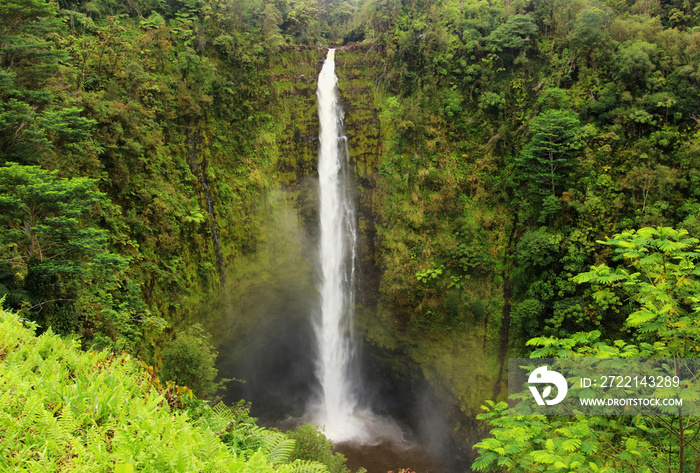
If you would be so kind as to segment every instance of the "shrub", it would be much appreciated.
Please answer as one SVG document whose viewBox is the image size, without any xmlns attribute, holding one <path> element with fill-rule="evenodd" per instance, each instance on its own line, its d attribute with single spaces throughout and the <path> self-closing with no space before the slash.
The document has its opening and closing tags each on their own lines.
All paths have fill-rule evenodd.
<svg viewBox="0 0 700 473">
<path fill-rule="evenodd" d="M 165 381 L 172 381 L 178 385 L 189 387 L 197 397 L 206 397 L 213 394 L 217 389 L 218 385 L 214 381 L 218 372 L 214 365 L 217 355 L 209 341 L 207 336 L 200 327 L 197 326 L 169 343 L 166 347 L 163 354 L 163 364 L 161 370 L 161 379 Z"/>
<path fill-rule="evenodd" d="M 287 432 L 287 436 L 295 440 L 296 444 L 291 456 L 291 460 L 313 460 L 326 465 L 330 473 L 349 473 L 349 470 L 345 464 L 346 458 L 343 454 L 334 452 L 334 447 L 333 442 L 326 437 L 316 426 L 308 424 L 302 424 L 292 431 Z"/>
</svg>

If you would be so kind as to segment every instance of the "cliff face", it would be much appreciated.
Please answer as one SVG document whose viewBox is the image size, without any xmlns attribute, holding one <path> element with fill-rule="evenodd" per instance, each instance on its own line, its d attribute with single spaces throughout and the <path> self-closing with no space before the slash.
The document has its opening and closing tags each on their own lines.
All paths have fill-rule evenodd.
<svg viewBox="0 0 700 473">
<path fill-rule="evenodd" d="M 355 181 L 361 263 L 358 293 L 361 305 L 375 310 L 377 302 L 379 275 L 375 262 L 376 218 L 377 213 L 374 196 L 382 147 L 377 98 L 378 94 L 372 82 L 373 68 L 377 66 L 379 59 L 373 52 L 361 47 L 346 47 L 336 53 L 336 72 L 339 77 L 339 86 L 344 116 L 344 124 L 349 146 L 349 153 Z M 288 193 L 308 235 L 314 241 L 317 237 L 317 199 L 318 121 L 316 97 L 316 82 L 327 53 L 327 49 L 291 49 L 283 52 L 273 65 L 273 82 L 278 101 L 277 114 L 277 144 L 279 153 L 277 167 L 280 177 L 280 186 Z"/>
<path fill-rule="evenodd" d="M 268 150 L 275 160 L 277 187 L 264 190 L 259 218 L 261 241 L 255 253 L 235 259 L 228 267 L 229 286 L 223 320 L 214 332 L 218 333 L 222 374 L 246 379 L 247 383 L 231 387 L 230 401 L 243 397 L 253 402 L 253 413 L 263 416 L 302 413 L 314 382 L 313 351 L 307 342 L 313 337 L 310 319 L 317 306 L 315 255 L 318 237 L 317 198 L 318 120 L 316 98 L 316 83 L 327 49 L 290 49 L 282 51 L 272 65 L 272 93 L 276 103 Z M 383 272 L 391 263 L 382 255 L 378 229 L 388 223 L 382 221 L 385 202 L 379 169 L 387 143 L 379 112 L 385 99 L 372 81 L 380 61 L 373 51 L 358 47 L 337 50 L 336 65 L 357 201 L 360 261 L 356 313 L 356 326 L 364 341 L 364 362 L 367 375 L 382 393 L 390 410 L 414 423 L 420 429 L 425 416 L 420 404 L 442 405 L 437 417 L 443 416 L 444 429 L 452 430 L 460 425 L 463 436 L 469 436 L 471 421 L 481 402 L 491 394 L 495 383 L 491 372 L 497 372 L 495 351 L 480 325 L 452 333 L 421 333 L 399 322 L 396 312 L 407 308 L 394 306 L 382 297 Z M 269 379 L 275 379 L 281 394 L 271 393 Z"/>
</svg>

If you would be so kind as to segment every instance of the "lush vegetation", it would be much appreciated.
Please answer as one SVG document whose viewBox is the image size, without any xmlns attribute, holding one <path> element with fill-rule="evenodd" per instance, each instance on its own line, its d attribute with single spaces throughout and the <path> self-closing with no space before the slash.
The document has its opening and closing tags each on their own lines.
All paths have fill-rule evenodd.
<svg viewBox="0 0 700 473">
<path fill-rule="evenodd" d="M 700 8 L 696 2 L 546 1 L 542 2 L 408 1 L 364 1 L 353 32 L 380 49 L 388 64 L 374 77 L 382 89 L 381 116 L 385 142 L 376 187 L 381 198 L 379 259 L 382 268 L 381 299 L 392 315 L 380 314 L 403 328 L 369 332 L 380 345 L 406 348 L 435 386 L 446 386 L 462 411 L 476 415 L 479 402 L 473 392 L 481 390 L 482 398 L 503 399 L 502 366 L 507 356 L 630 356 L 696 356 L 697 272 L 699 133 L 697 115 L 700 93 L 694 74 L 697 68 Z M 478 469 L 525 471 L 659 471 L 694 471 L 696 418 L 623 420 L 591 418 L 573 420 L 505 417 L 503 404 L 493 404 L 484 418 L 493 438 L 478 444 Z M 487 382 L 494 391 L 484 393 Z"/>
<path fill-rule="evenodd" d="M 107 352 L 82 352 L 78 340 L 64 340 L 49 330 L 37 338 L 34 324 L 23 321 L 15 314 L 0 311 L 0 434 L 2 438 L 0 466 L 4 471 L 115 471 L 119 472 L 148 471 L 170 472 L 225 471 L 308 473 L 329 471 L 325 465 L 307 460 L 290 460 L 296 441 L 281 433 L 257 427 L 242 406 L 228 408 L 220 404 L 212 408 L 173 386 L 163 387 L 148 367 L 125 354 L 116 356 Z"/>
<path fill-rule="evenodd" d="M 34 340 L 14 315 L 4 313 L 0 354 L 4 399 L 0 405 L 3 469 L 99 471 L 325 471 L 326 467 L 311 461 L 310 452 L 299 453 L 292 438 L 256 427 L 244 408 L 209 407 L 197 399 L 211 397 L 219 386 L 211 338 L 196 323 L 209 324 L 210 299 L 225 291 L 232 261 L 257 252 L 262 224 L 256 209 L 262 190 L 274 184 L 277 174 L 272 113 L 279 99 L 270 82 L 271 59 L 284 43 L 305 43 L 312 33 L 331 38 L 353 9 L 342 1 L 323 10 L 308 2 L 221 2 L 217 3 L 109 2 L 46 2 L 42 0 L 17 0 L 0 4 L 0 293 L 3 308 L 14 310 L 42 336 Z M 295 434 L 335 472 L 346 472 L 343 456 L 333 454 L 324 436 Z M 77 345 L 100 353 L 80 354 Z M 54 333 L 70 337 L 67 346 Z"/>
<path fill-rule="evenodd" d="M 86 345 L 125 350 L 151 362 L 160 362 L 162 344 L 175 338 L 176 328 L 186 329 L 206 311 L 209 295 L 225 289 L 231 263 L 260 249 L 262 218 L 256 213 L 261 192 L 279 183 L 275 112 L 280 97 L 269 73 L 281 45 L 331 41 L 349 20 L 355 6 L 342 1 L 319 5 L 309 1 L 259 2 L 60 2 L 21 0 L 4 3 L 0 9 L 0 106 L 1 224 L 0 295 L 6 295 L 5 307 L 19 310 L 43 329 L 50 326 L 60 334 L 81 334 Z"/>
<path fill-rule="evenodd" d="M 614 339 L 598 330 L 576 333 L 567 338 L 539 337 L 529 340 L 528 345 L 535 347 L 532 357 L 551 357 L 688 358 L 697 356 L 700 333 L 700 274 L 698 246 L 700 239 L 689 236 L 687 231 L 661 227 L 656 229 L 646 227 L 616 235 L 605 243 L 613 249 L 619 263 L 614 267 L 602 264 L 576 276 L 573 282 L 591 284 L 595 290 L 592 308 L 605 311 L 619 311 L 622 306 L 631 306 L 625 325 L 635 336 Z M 506 402 L 495 404 L 491 402 L 480 417 L 489 423 L 493 437 L 477 443 L 480 456 L 474 465 L 477 470 L 494 470 L 499 465 L 529 472 L 537 464 L 539 471 L 593 471 L 610 472 L 633 471 L 696 471 L 698 464 L 697 416 L 578 416 L 571 418 L 508 415 Z M 689 389 L 688 398 L 698 395 Z"/>
<path fill-rule="evenodd" d="M 625 316 L 605 321 L 585 309 L 586 290 L 569 279 L 610 256 L 597 242 L 615 233 L 644 226 L 673 226 L 697 233 L 697 119 L 698 90 L 696 81 L 685 76 L 696 65 L 697 13 L 690 4 L 659 3 L 513 2 L 503 5 L 472 2 L 366 2 L 363 11 L 370 16 L 366 34 L 382 46 L 392 65 L 380 75 L 387 93 L 382 112 L 390 145 L 381 161 L 379 185 L 384 199 L 383 256 L 387 261 L 384 289 L 387 298 L 411 311 L 404 315 L 413 324 L 438 327 L 458 326 L 479 317 L 478 310 L 468 308 L 482 280 L 502 277 L 502 286 L 512 285 L 512 335 L 524 343 L 530 333 L 562 334 L 607 323 L 610 330 L 620 326 Z M 503 303 L 501 293 L 494 307 L 481 297 L 484 306 L 495 309 Z"/>
<path fill-rule="evenodd" d="M 0 4 L 0 292 L 4 305 L 44 331 L 80 337 L 82 347 L 141 358 L 160 375 L 207 397 L 216 389 L 215 350 L 204 329 L 216 324 L 222 295 L 270 282 L 262 260 L 280 257 L 267 246 L 274 227 L 268 219 L 276 189 L 299 189 L 315 168 L 313 87 L 321 47 L 353 43 L 337 55 L 349 74 L 341 92 L 367 104 L 349 106 L 346 117 L 357 167 L 362 240 L 371 253 L 362 264 L 378 270 L 378 294 L 361 311 L 361 327 L 370 343 L 385 350 L 387 365 L 401 374 L 424 377 L 453 408 L 456 435 L 474 440 L 473 420 L 484 400 L 504 401 L 504 363 L 508 356 L 590 356 L 635 353 L 646 356 L 696 356 L 697 239 L 700 234 L 700 84 L 700 4 L 694 0 L 509 0 L 336 0 L 76 1 L 10 0 Z M 692 470 L 694 419 L 640 420 L 517 418 L 503 416 L 503 405 L 494 401 L 485 415 L 476 465 L 482 469 L 539 470 Z M 241 309 L 234 325 L 242 331 L 263 323 Z M 314 217 L 300 196 L 293 204 L 304 223 Z M 302 429 L 298 441 L 314 438 Z"/>
</svg>

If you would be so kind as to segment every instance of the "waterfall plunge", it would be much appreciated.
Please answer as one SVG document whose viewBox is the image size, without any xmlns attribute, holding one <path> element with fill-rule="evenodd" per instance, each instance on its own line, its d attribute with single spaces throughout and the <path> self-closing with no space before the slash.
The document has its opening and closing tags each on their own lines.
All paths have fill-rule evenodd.
<svg viewBox="0 0 700 473">
<path fill-rule="evenodd" d="M 354 304 L 355 250 L 357 233 L 354 208 L 350 192 L 347 140 L 343 133 L 343 113 L 338 103 L 337 78 L 335 71 L 335 50 L 330 48 L 319 77 L 317 93 L 320 129 L 319 163 L 320 215 L 321 316 L 315 320 L 314 328 L 317 341 L 318 354 L 316 372 L 322 391 L 311 409 L 312 420 L 324 428 L 325 436 L 336 442 L 352 442 L 367 444 L 388 440 L 399 442 L 403 437 L 400 429 L 390 420 L 374 416 L 369 409 L 359 406 L 357 394 L 361 389 L 360 380 L 351 377 L 354 346 L 352 332 Z"/>
<path fill-rule="evenodd" d="M 319 77 L 317 93 L 320 128 L 319 168 L 320 208 L 321 318 L 316 321 L 315 329 L 318 351 L 317 375 L 323 389 L 318 404 L 314 408 L 314 420 L 325 427 L 326 436 L 336 441 L 344 441 L 363 437 L 363 427 L 356 414 L 357 400 L 350 378 L 350 364 L 353 353 L 352 333 L 354 261 L 355 257 L 356 228 L 354 210 L 348 191 L 348 158 L 346 140 L 342 132 L 342 111 L 338 104 L 337 79 L 335 72 L 334 50 L 330 49 Z"/>
</svg>

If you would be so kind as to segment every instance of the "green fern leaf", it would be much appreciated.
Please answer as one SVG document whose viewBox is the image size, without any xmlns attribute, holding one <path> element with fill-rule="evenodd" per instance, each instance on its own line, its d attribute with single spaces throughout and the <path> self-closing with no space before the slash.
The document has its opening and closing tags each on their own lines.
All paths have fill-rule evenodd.
<svg viewBox="0 0 700 473">
<path fill-rule="evenodd" d="M 302 460 L 297 459 L 290 464 L 284 465 L 276 470 L 280 473 L 328 473 L 328 468 L 323 464 L 314 461 Z"/>
<path fill-rule="evenodd" d="M 294 449 L 296 443 L 294 439 L 284 438 L 276 444 L 270 451 L 269 456 L 269 461 L 273 463 L 284 463 L 288 461 L 291 454 Z"/>
<path fill-rule="evenodd" d="M 212 408 L 207 420 L 208 427 L 214 432 L 219 433 L 225 430 L 229 425 L 235 421 L 235 417 L 231 409 L 222 402 L 220 402 Z"/>
<path fill-rule="evenodd" d="M 13 399 L 9 391 L 8 392 L 0 393 L 0 412 L 3 412 L 9 409 Z"/>
<path fill-rule="evenodd" d="M 212 432 L 210 436 L 205 434 L 200 447 L 199 453 L 201 457 L 206 458 L 212 457 L 216 454 L 220 447 L 220 439 L 214 434 Z"/>
<path fill-rule="evenodd" d="M 59 424 L 63 432 L 67 434 L 71 434 L 78 428 L 78 424 L 76 420 L 75 416 L 72 410 L 69 405 L 65 405 L 63 408 L 59 417 Z"/>
<path fill-rule="evenodd" d="M 247 456 L 251 453 L 259 449 L 265 445 L 265 435 L 266 429 L 256 425 L 246 424 L 241 424 L 232 432 L 235 439 L 234 450 L 238 453 L 242 453 Z"/>
<path fill-rule="evenodd" d="M 260 450 L 259 450 L 253 454 L 248 461 L 244 470 L 244 473 L 271 473 L 274 471 L 271 465 L 268 464 L 265 454 Z"/>
<path fill-rule="evenodd" d="M 491 464 L 498 460 L 499 456 L 495 453 L 491 451 L 479 451 L 480 454 L 472 465 L 472 468 L 477 471 L 484 471 L 490 468 Z"/>
</svg>

